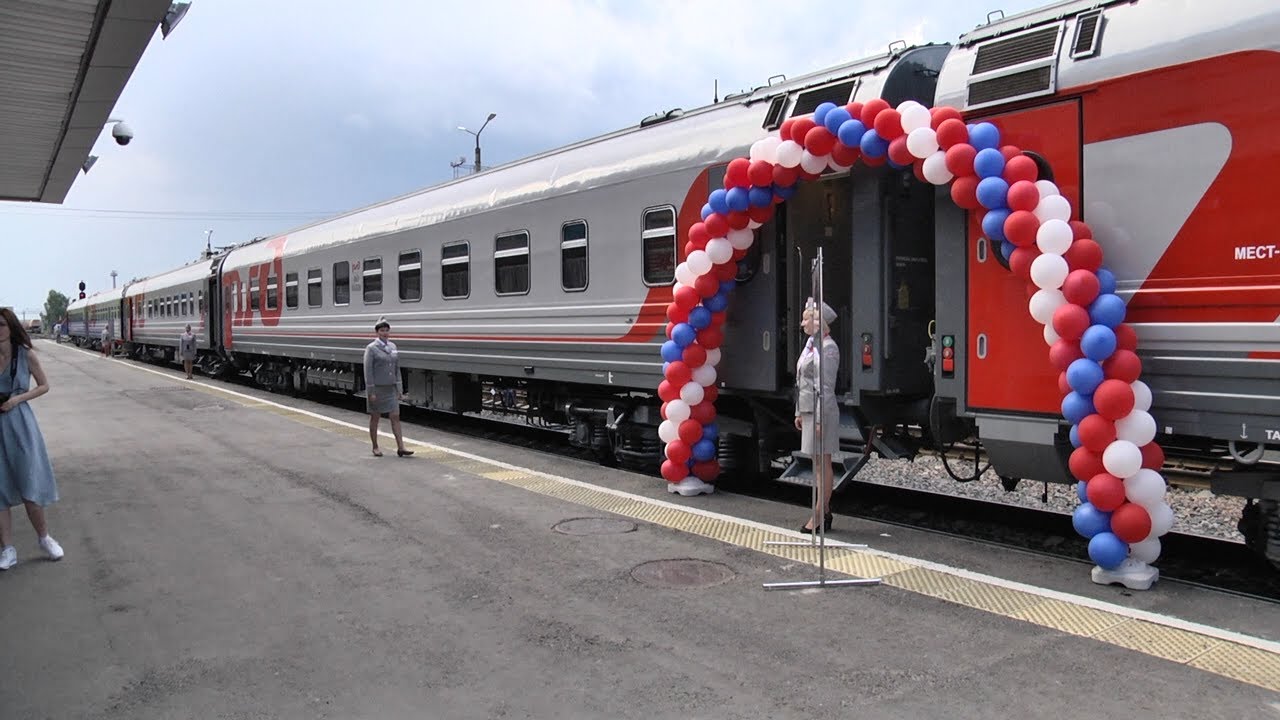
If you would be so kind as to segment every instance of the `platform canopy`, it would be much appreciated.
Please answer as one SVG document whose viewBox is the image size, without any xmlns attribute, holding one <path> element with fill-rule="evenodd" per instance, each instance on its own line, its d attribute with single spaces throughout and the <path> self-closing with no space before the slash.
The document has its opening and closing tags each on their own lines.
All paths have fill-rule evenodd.
<svg viewBox="0 0 1280 720">
<path fill-rule="evenodd" d="M 0 4 L 0 200 L 10 200 L 61 203 L 67 195 L 145 49 L 171 9 L 171 0 L 3 0 Z"/>
</svg>

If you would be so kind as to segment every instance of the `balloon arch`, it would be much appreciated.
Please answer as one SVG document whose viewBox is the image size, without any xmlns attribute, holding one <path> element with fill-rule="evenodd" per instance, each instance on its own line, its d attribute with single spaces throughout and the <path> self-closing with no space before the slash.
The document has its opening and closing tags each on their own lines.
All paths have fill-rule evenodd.
<svg viewBox="0 0 1280 720">
<path fill-rule="evenodd" d="M 1148 411 L 1153 397 L 1140 375 L 1136 332 L 1124 322 L 1127 305 L 1116 293 L 1116 277 L 1102 265 L 1103 253 L 1087 224 L 1071 219 L 1072 206 L 1051 181 L 1038 178 L 1039 166 L 1018 147 L 1002 144 L 998 127 L 988 122 L 966 125 L 957 109 L 907 101 L 894 108 L 881 99 L 839 106 L 825 102 L 810 116 L 787 119 L 776 132 L 752 144 L 749 157 L 729 162 L 723 188 L 712 191 L 698 221 L 689 229 L 684 260 L 677 268 L 662 353 L 665 379 L 658 387 L 664 420 L 659 427 L 666 458 L 661 470 L 670 491 L 688 495 L 711 491 L 720 470 L 717 460 L 716 375 L 728 296 L 734 287 L 738 264 L 754 241 L 754 229 L 771 219 L 776 205 L 793 196 L 799 181 L 815 179 L 826 170 L 847 170 L 860 159 L 869 166 L 912 167 L 920 181 L 949 186 L 952 199 L 962 209 L 980 212 L 983 232 L 999 249 L 1012 271 L 1033 285 L 1028 311 L 1042 325 L 1050 363 L 1061 371 L 1058 379 L 1063 417 L 1072 423 L 1070 467 L 1081 503 L 1073 514 L 1074 529 L 1089 540 L 1088 555 L 1101 569 L 1116 570 L 1130 558 L 1145 565 L 1160 557 L 1160 537 L 1171 529 L 1174 513 L 1164 501 L 1163 450 L 1153 441 L 1158 427 Z"/>
</svg>

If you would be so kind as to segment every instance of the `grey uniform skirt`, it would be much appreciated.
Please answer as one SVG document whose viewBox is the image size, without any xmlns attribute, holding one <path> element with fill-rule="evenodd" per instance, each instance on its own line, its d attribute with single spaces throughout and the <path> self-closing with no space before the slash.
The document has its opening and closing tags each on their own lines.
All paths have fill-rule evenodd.
<svg viewBox="0 0 1280 720">
<path fill-rule="evenodd" d="M 835 402 L 829 402 L 824 409 L 825 418 L 821 421 L 822 449 L 824 454 L 831 454 L 839 450 L 839 409 Z M 802 423 L 800 452 L 812 455 L 817 451 L 814 423 L 815 413 L 800 413 Z"/>
<path fill-rule="evenodd" d="M 372 414 L 386 414 L 398 412 L 399 400 L 399 388 L 395 385 L 374 385 L 366 391 L 373 394 L 375 399 L 371 401 L 366 397 L 367 413 Z"/>
</svg>

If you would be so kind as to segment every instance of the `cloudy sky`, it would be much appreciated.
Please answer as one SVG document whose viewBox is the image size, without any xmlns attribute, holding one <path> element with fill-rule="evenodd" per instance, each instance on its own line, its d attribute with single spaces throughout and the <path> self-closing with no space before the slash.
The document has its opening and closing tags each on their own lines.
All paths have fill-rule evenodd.
<svg viewBox="0 0 1280 720">
<path fill-rule="evenodd" d="M 51 287 L 69 294 L 81 279 L 93 290 L 110 287 L 112 269 L 127 281 L 195 260 L 211 228 L 214 246 L 236 243 L 452 179 L 451 161 L 473 155 L 474 139 L 456 127 L 478 127 L 490 111 L 498 115 L 481 136 L 485 164 L 506 162 L 627 126 L 656 111 L 709 104 L 717 78 L 721 95 L 764 84 L 772 74 L 794 76 L 883 51 L 891 41 L 948 42 L 984 21 L 991 9 L 1011 14 L 1045 4 L 1037 0 L 914 0 L 902 2 L 647 0 L 639 1 L 559 0 L 432 3 L 278 0 L 196 0 L 180 27 L 165 41 L 157 32 L 112 115 L 126 119 L 137 135 L 128 147 L 118 147 L 104 130 L 93 153 L 101 157 L 89 175 L 81 175 L 61 207 L 0 202 L 0 304 L 38 313 Z"/>
</svg>

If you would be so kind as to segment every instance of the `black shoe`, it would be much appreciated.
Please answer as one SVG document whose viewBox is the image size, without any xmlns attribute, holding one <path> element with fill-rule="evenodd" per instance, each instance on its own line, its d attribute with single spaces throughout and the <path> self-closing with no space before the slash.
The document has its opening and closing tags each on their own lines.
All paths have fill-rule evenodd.
<svg viewBox="0 0 1280 720">
<path fill-rule="evenodd" d="M 833 518 L 833 514 L 827 513 L 824 517 L 824 532 L 830 532 L 832 528 Z"/>
<path fill-rule="evenodd" d="M 415 451 L 409 450 L 397 450 L 397 455 L 400 457 L 404 457 L 413 455 Z"/>
</svg>

